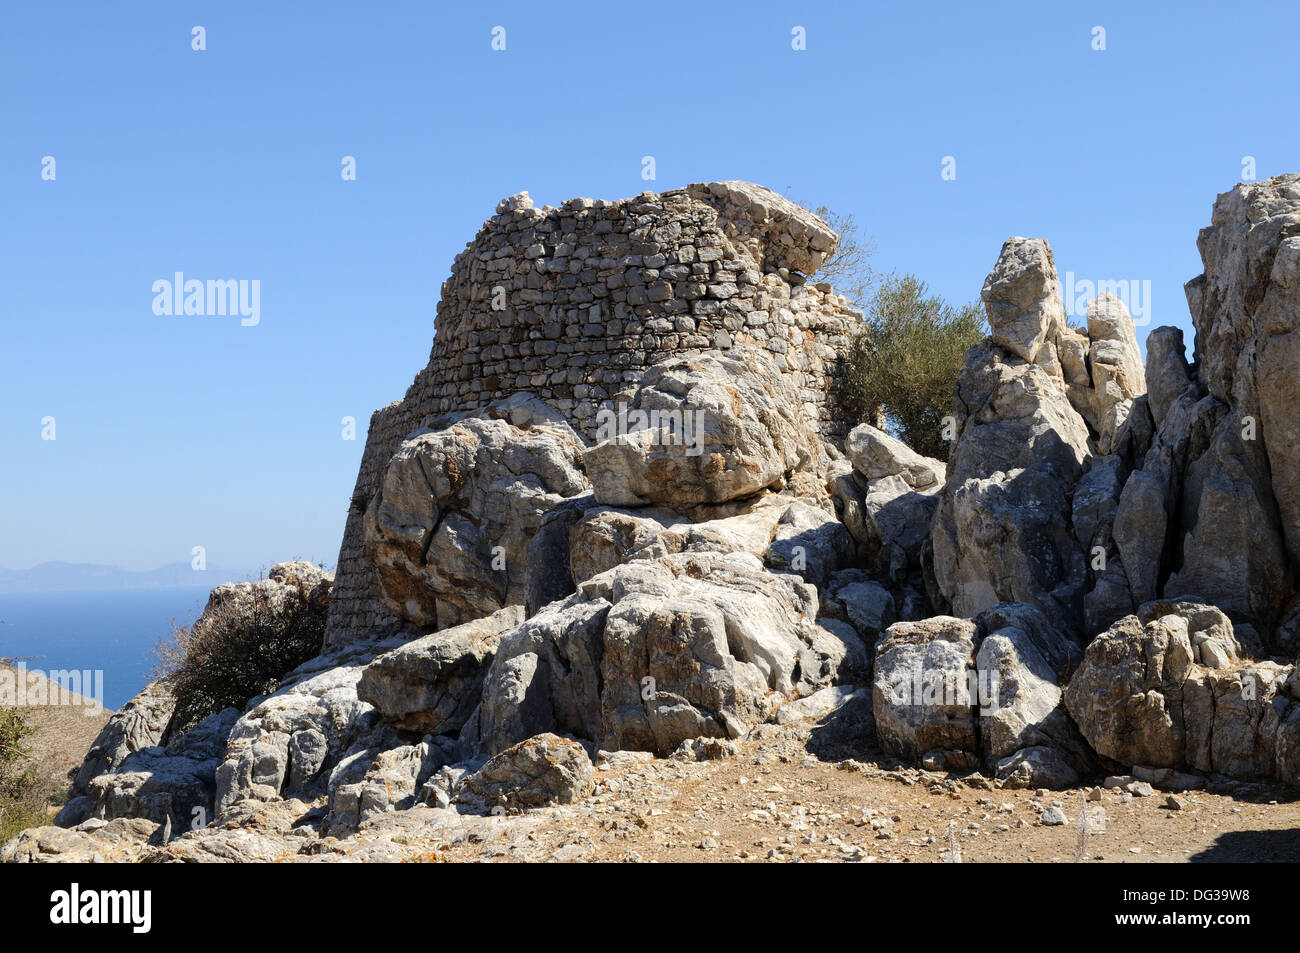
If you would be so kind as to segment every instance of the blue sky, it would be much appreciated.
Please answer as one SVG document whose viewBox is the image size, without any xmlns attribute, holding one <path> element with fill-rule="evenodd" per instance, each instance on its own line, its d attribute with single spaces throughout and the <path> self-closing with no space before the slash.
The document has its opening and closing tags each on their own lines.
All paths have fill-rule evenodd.
<svg viewBox="0 0 1300 953">
<path fill-rule="evenodd" d="M 744 178 L 854 216 L 876 243 L 876 269 L 913 271 L 955 302 L 974 299 L 1006 236 L 1047 236 L 1063 276 L 1151 281 L 1151 324 L 1190 327 L 1181 284 L 1201 270 L 1194 242 L 1216 196 L 1241 178 L 1243 156 L 1254 156 L 1259 178 L 1300 168 L 1293 48 L 1300 21 L 1295 4 L 1250 4 L 1249 16 L 1210 4 L 798 4 L 85 3 L 11 5 L 0 41 L 0 262 L 0 567 L 20 568 L 51 559 L 106 562 L 137 570 L 184 560 L 201 544 L 213 565 L 251 568 L 294 556 L 334 562 L 370 411 L 400 396 L 429 355 L 437 295 L 453 259 L 502 197 L 527 188 L 540 205 L 579 195 L 612 198 L 709 179 Z M 260 324 L 244 328 L 235 317 L 155 316 L 152 283 L 179 271 L 193 278 L 260 280 Z M 357 440 L 341 440 L 342 417 L 357 418 Z M 340 178 L 342 156 L 356 157 L 356 181 Z M 657 180 L 642 181 L 642 156 L 655 156 Z M 491 30 L 506 27 L 506 51 L 491 50 Z M 940 178 L 943 156 L 956 158 L 956 180 Z M 190 48 L 195 24 L 206 28 L 206 50 Z M 56 418 L 56 440 L 40 439 L 45 416 Z M 791 50 L 793 27 L 805 28 L 806 50 Z M 56 179 L 42 180 L 43 157 L 54 156 Z M 1105 27 L 1106 50 L 1093 50 L 1093 27 Z"/>
</svg>

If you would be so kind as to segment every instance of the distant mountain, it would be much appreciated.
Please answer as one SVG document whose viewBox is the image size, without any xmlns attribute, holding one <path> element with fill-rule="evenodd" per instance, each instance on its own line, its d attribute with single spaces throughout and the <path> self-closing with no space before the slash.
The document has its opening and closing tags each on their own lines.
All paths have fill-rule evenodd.
<svg viewBox="0 0 1300 953">
<path fill-rule="evenodd" d="M 46 562 L 25 570 L 0 570 L 0 593 L 24 593 L 92 590 L 153 589 L 191 587 L 212 587 L 224 582 L 244 580 L 257 577 L 255 571 L 214 568 L 195 572 L 189 563 L 170 564 L 151 571 L 131 571 L 107 565 L 60 562 Z"/>
</svg>

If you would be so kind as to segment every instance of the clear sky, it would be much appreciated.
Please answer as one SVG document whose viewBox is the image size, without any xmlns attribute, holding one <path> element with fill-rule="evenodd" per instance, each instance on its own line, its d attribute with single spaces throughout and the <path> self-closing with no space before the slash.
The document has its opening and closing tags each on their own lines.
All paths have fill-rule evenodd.
<svg viewBox="0 0 1300 953">
<path fill-rule="evenodd" d="M 856 217 L 876 243 L 876 268 L 913 271 L 954 302 L 974 299 L 1008 235 L 1047 236 L 1063 277 L 1151 282 L 1150 323 L 1190 326 L 1181 284 L 1201 270 L 1194 242 L 1217 194 L 1232 187 L 1253 155 L 1258 177 L 1299 170 L 1295 43 L 1300 27 L 1297 4 L 968 3 L 333 3 L 173 2 L 9 4 L 0 38 L 0 566 L 14 569 L 57 558 L 142 569 L 184 560 L 201 544 L 211 564 L 249 568 L 296 556 L 334 562 L 371 410 L 401 396 L 430 351 L 435 303 L 453 259 L 502 197 L 527 188 L 540 205 L 579 195 L 612 199 L 704 180 L 744 178 Z M 153 283 L 181 271 L 189 278 L 260 281 L 259 324 L 242 327 L 239 317 L 155 315 Z M 357 418 L 357 440 L 341 439 L 343 417 Z M 356 157 L 356 181 L 342 180 L 343 156 Z M 641 179 L 645 155 L 655 157 L 656 181 Z M 493 27 L 505 27 L 506 50 L 492 50 Z M 193 50 L 193 26 L 204 27 L 206 50 Z M 807 49 L 792 50 L 793 28 L 803 27 Z M 42 440 L 44 417 L 54 417 L 56 440 Z M 955 158 L 955 180 L 941 177 L 944 156 Z M 1095 50 L 1095 26 L 1105 27 L 1105 51 Z"/>
</svg>

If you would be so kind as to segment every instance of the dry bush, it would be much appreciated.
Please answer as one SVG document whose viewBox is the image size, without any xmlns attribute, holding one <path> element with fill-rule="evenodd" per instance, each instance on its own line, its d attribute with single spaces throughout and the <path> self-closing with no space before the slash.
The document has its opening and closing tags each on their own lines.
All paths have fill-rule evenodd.
<svg viewBox="0 0 1300 953">
<path fill-rule="evenodd" d="M 288 582 L 291 591 L 261 582 L 227 590 L 215 590 L 200 619 L 191 626 L 175 625 L 171 637 L 155 647 L 155 678 L 168 678 L 177 703 L 167 736 L 178 737 L 204 718 L 231 706 L 242 710 L 249 700 L 275 691 L 286 674 L 315 656 L 322 646 L 328 603 L 328 584 L 310 588 L 297 580 Z"/>
</svg>

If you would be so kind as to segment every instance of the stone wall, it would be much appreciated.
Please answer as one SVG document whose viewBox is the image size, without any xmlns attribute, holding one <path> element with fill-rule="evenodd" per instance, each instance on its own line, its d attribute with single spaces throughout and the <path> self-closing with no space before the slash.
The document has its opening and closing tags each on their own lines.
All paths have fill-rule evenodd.
<svg viewBox="0 0 1300 953">
<path fill-rule="evenodd" d="M 804 283 L 836 248 L 837 235 L 815 215 L 764 188 L 744 182 L 707 183 L 618 201 L 571 199 L 558 208 L 535 209 L 526 192 L 506 199 L 457 258 L 442 289 L 430 359 L 402 399 L 374 413 L 341 547 L 326 642 L 331 646 L 388 632 L 398 624 L 378 603 L 362 540 L 362 515 L 389 460 L 404 437 L 442 414 L 476 409 L 519 392 L 530 392 L 555 406 L 590 440 L 595 434 L 599 409 L 618 403 L 646 368 L 668 357 L 741 347 L 765 348 L 799 390 L 810 427 L 835 443 L 844 435 L 838 415 L 839 358 L 860 315 L 826 285 Z"/>
</svg>

